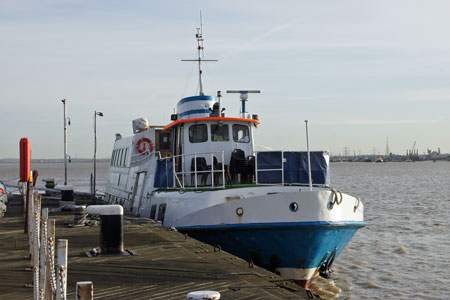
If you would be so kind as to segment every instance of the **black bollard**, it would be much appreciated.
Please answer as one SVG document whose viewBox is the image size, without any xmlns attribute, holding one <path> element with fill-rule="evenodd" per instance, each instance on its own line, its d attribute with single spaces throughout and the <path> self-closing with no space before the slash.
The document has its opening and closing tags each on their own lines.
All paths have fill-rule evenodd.
<svg viewBox="0 0 450 300">
<path fill-rule="evenodd" d="M 87 213 L 93 215 L 100 215 L 100 254 L 105 255 L 123 254 L 124 250 L 123 237 L 123 209 L 121 205 L 92 205 L 87 207 Z"/>
</svg>

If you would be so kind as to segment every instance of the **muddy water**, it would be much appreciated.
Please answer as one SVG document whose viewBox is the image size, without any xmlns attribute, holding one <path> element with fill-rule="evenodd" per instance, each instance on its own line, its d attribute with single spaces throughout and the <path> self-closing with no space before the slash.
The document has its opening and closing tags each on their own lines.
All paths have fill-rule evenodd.
<svg viewBox="0 0 450 300">
<path fill-rule="evenodd" d="M 334 267 L 334 282 L 342 291 L 339 299 L 450 299 L 450 215 L 450 161 L 437 162 L 393 163 L 334 163 L 331 167 L 332 185 L 342 190 L 360 197 L 365 206 L 365 220 L 370 224 L 365 228 L 361 229 L 336 261 Z"/>
<path fill-rule="evenodd" d="M 333 186 L 345 192 L 360 197 L 365 206 L 365 219 L 370 225 L 358 231 L 348 246 L 334 263 L 333 283 L 317 282 L 327 289 L 322 295 L 331 296 L 340 290 L 339 299 L 450 299 L 450 162 L 383 163 L 335 163 L 331 165 L 331 180 Z M 69 182 L 76 190 L 89 191 L 90 175 L 93 171 L 93 165 L 89 163 L 70 163 L 69 168 Z M 60 163 L 34 163 L 31 168 L 39 170 L 38 186 L 43 187 L 42 177 L 54 177 L 59 184 L 63 184 L 64 172 L 64 165 Z M 18 177 L 18 164 L 0 164 L 0 180 Z M 97 163 L 97 187 L 100 191 L 105 189 L 108 168 L 108 163 Z"/>
</svg>

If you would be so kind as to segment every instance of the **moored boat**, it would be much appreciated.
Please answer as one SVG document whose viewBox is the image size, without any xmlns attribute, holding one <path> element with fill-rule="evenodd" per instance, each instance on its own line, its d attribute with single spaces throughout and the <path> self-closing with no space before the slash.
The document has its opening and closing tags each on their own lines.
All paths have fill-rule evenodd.
<svg viewBox="0 0 450 300">
<path fill-rule="evenodd" d="M 363 219 L 363 205 L 359 198 L 348 195 L 330 187 L 329 154 L 325 151 L 255 151 L 254 132 L 260 122 L 258 115 L 247 113 L 246 103 L 250 94 L 260 92 L 255 90 L 231 90 L 227 92 L 240 94 L 241 109 L 239 117 L 226 117 L 220 100 L 222 96 L 219 91 L 215 97 L 204 94 L 202 81 L 203 43 L 202 30 L 198 29 L 196 36 L 198 47 L 198 58 L 193 60 L 199 64 L 199 94 L 178 100 L 176 113 L 171 116 L 171 123 L 165 126 L 151 126 L 145 118 L 139 118 L 133 121 L 133 135 L 125 138 L 117 133 L 112 155 L 105 198 L 107 202 L 122 204 L 126 210 L 136 215 L 160 221 L 166 226 L 174 226 L 180 231 L 268 269 L 307 287 L 312 279 L 318 275 L 328 277 L 333 263 L 358 229 L 366 225 Z"/>
</svg>

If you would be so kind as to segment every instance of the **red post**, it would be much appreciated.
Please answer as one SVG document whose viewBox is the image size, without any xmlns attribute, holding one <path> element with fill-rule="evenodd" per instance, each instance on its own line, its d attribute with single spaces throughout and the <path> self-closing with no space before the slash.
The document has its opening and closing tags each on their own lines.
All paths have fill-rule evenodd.
<svg viewBox="0 0 450 300">
<path fill-rule="evenodd" d="M 31 150 L 30 143 L 28 138 L 22 138 L 19 143 L 20 149 L 20 181 L 23 182 L 28 182 L 30 179 L 31 154 Z"/>
<path fill-rule="evenodd" d="M 26 182 L 26 195 L 24 198 L 24 207 L 25 211 L 24 222 L 24 232 L 28 234 L 28 212 L 29 214 L 28 202 L 30 198 L 30 189 L 31 185 L 29 181 L 30 181 L 31 154 L 30 142 L 28 138 L 22 138 L 19 143 L 20 153 L 20 182 Z"/>
</svg>

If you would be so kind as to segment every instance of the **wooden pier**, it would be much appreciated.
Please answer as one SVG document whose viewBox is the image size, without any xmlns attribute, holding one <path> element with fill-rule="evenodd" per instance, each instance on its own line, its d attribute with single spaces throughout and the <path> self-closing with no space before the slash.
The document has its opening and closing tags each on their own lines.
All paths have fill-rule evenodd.
<svg viewBox="0 0 450 300">
<path fill-rule="evenodd" d="M 83 253 L 99 246 L 99 226 L 68 227 L 65 223 L 73 221 L 73 215 L 69 213 L 49 214 L 49 218 L 56 219 L 56 239 L 68 239 L 68 274 L 67 299 L 75 299 L 75 291 L 76 283 L 82 281 L 93 281 L 94 299 L 185 299 L 188 292 L 199 290 L 211 290 L 220 292 L 222 299 L 308 299 L 306 291 L 294 284 L 270 272 L 258 267 L 250 267 L 249 263 L 223 251 L 147 220 L 126 218 L 124 228 L 124 239 L 125 249 L 134 251 L 139 255 L 119 256 L 106 256 L 88 257 Z M 33 288 L 31 288 L 33 272 L 29 270 L 30 264 L 27 235 L 24 234 L 23 205 L 18 197 L 9 202 L 6 215 L 0 219 L 0 299 L 33 299 Z"/>
</svg>

